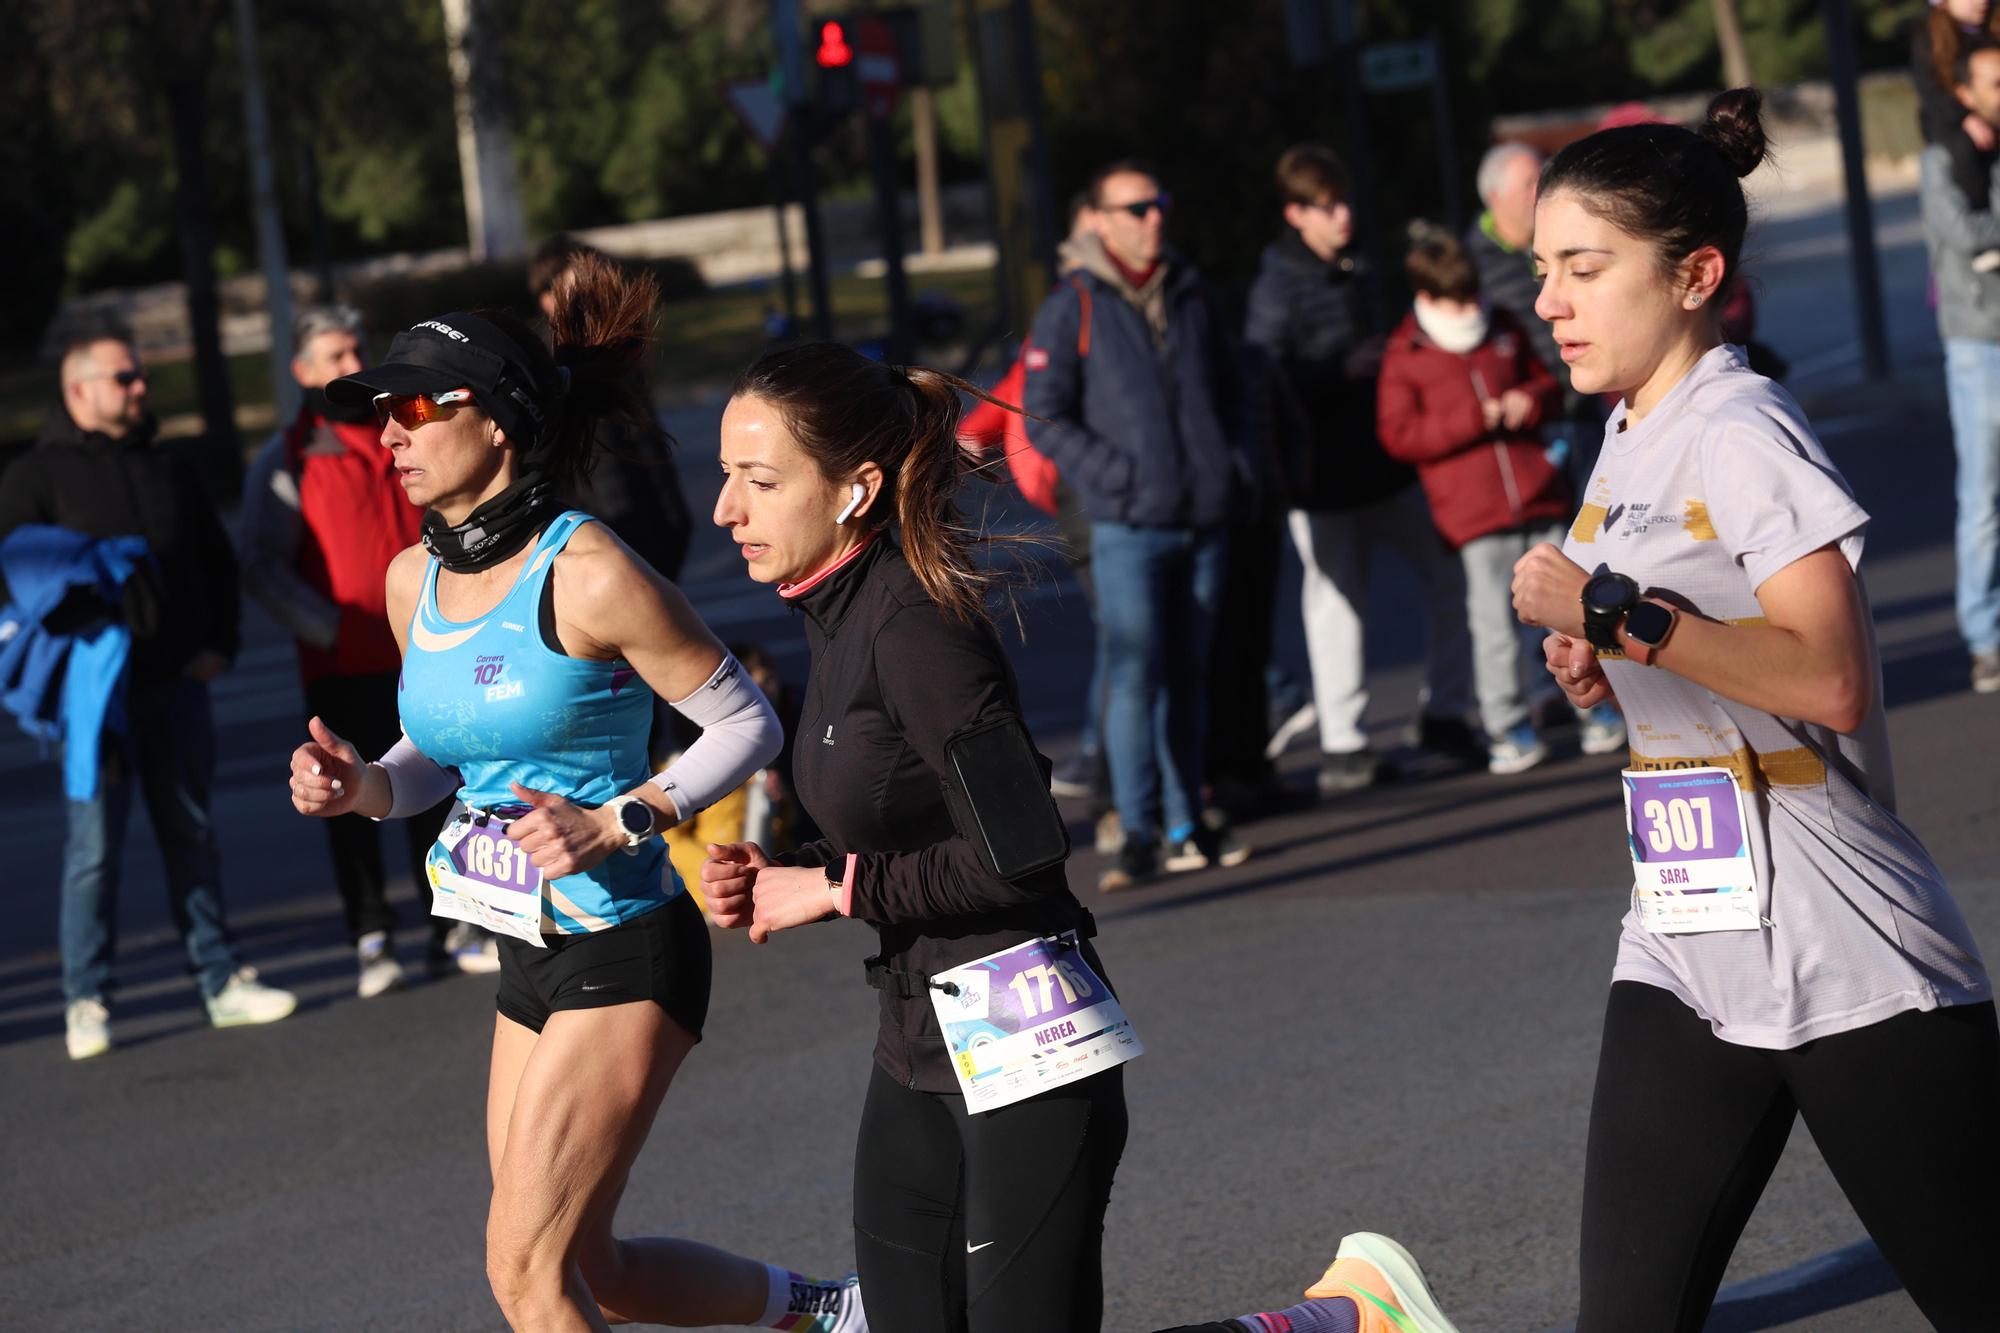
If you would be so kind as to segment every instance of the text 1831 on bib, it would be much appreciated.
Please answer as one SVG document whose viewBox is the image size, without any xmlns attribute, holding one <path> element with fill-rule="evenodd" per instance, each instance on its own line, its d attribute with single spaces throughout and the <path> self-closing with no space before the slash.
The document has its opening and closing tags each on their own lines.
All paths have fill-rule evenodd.
<svg viewBox="0 0 2000 1333">
<path fill-rule="evenodd" d="M 433 893 L 432 914 L 474 924 L 542 947 L 546 914 L 543 874 L 524 851 L 505 835 L 510 820 L 499 812 L 477 810 L 456 803 L 425 863 Z M 508 814 L 526 814 L 526 806 Z"/>
</svg>

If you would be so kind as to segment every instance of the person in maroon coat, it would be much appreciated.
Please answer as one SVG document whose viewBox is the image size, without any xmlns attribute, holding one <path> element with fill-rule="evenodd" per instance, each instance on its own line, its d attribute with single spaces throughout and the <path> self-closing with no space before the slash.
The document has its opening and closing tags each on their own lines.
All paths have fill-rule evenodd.
<svg viewBox="0 0 2000 1333">
<path fill-rule="evenodd" d="M 1489 770 L 1502 775 L 1527 770 L 1548 757 L 1548 746 L 1536 729 L 1522 683 L 1522 664 L 1541 665 L 1541 633 L 1524 631 L 1512 613 L 1510 585 L 1515 562 L 1537 543 L 1558 541 L 1575 505 L 1569 482 L 1547 453 L 1537 429 L 1559 399 L 1560 387 L 1512 316 L 1480 301 L 1478 269 L 1459 241 L 1441 230 L 1418 228 L 1406 264 L 1415 305 L 1388 340 L 1377 390 L 1378 435 L 1390 456 L 1416 466 L 1439 533 L 1461 555 L 1467 582 L 1467 616 L 1473 644 L 1475 689 L 1489 745 Z M 1601 707 L 1581 716 L 1585 753 L 1609 753 L 1626 743 L 1623 723 L 1613 708 Z"/>
</svg>

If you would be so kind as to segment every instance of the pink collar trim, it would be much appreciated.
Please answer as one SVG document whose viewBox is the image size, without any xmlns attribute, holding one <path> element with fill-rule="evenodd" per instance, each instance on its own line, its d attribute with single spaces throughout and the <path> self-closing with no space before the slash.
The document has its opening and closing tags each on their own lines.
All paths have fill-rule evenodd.
<svg viewBox="0 0 2000 1333">
<path fill-rule="evenodd" d="M 879 535 L 879 529 L 870 534 L 858 545 L 840 557 L 800 581 L 780 584 L 777 590 L 780 596 L 787 599 L 794 599 L 808 592 L 854 560 L 870 547 Z"/>
</svg>

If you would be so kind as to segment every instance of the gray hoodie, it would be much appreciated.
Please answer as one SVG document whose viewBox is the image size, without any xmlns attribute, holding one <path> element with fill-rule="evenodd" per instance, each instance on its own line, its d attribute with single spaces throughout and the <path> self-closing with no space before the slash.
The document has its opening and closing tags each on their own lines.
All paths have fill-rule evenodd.
<svg viewBox="0 0 2000 1333">
<path fill-rule="evenodd" d="M 1922 225 L 1937 292 L 1937 316 L 1942 338 L 2000 341 L 2000 270 L 1974 271 L 1974 258 L 1983 252 L 2000 250 L 2000 211 L 1974 212 L 1954 180 L 1950 155 L 1943 146 L 1927 146 L 1920 156 L 1920 200 Z M 2000 162 L 1995 163 L 1995 208 L 2000 210 Z"/>
</svg>

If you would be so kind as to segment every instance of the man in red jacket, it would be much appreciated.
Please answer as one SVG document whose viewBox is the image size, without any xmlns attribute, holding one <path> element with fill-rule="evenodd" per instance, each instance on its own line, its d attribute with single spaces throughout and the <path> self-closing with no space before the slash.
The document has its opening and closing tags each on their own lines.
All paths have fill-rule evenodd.
<svg viewBox="0 0 2000 1333">
<path fill-rule="evenodd" d="M 1481 302 L 1477 267 L 1460 242 L 1439 229 L 1419 228 L 1406 261 L 1415 307 L 1392 334 L 1385 351 L 1377 395 L 1378 434 L 1389 455 L 1417 466 L 1436 527 L 1463 560 L 1474 661 L 1474 683 L 1489 748 L 1489 771 L 1502 775 L 1524 771 L 1547 759 L 1549 747 L 1534 727 L 1522 684 L 1524 665 L 1540 677 L 1542 633 L 1519 625 L 1512 611 L 1511 582 L 1514 563 L 1537 543 L 1559 542 L 1574 505 L 1570 485 L 1547 453 L 1537 429 L 1561 396 L 1558 384 L 1512 316 Z M 1583 750 L 1589 754 L 1609 753 L 1625 745 L 1624 722 L 1607 703 L 1581 716 Z"/>
<path fill-rule="evenodd" d="M 422 511 L 406 499 L 372 410 L 339 409 L 328 402 L 324 390 L 330 381 L 366 366 L 360 316 L 349 307 L 309 307 L 297 320 L 292 374 L 305 392 L 298 416 L 264 445 L 249 469 L 244 486 L 239 539 L 244 585 L 296 639 L 307 711 L 369 755 L 386 751 L 401 734 L 396 690 L 401 658 L 385 610 L 385 575 L 392 558 L 418 540 Z M 380 830 L 361 815 L 326 820 L 336 880 L 359 965 L 358 994 L 367 999 L 399 985 L 405 978 L 389 941 L 397 916 L 386 900 Z M 491 939 L 439 919 L 433 923 L 431 969 L 495 970 L 499 962 Z M 422 861 L 442 822 L 443 807 L 406 823 L 411 870 L 421 903 L 428 899 Z"/>
</svg>

